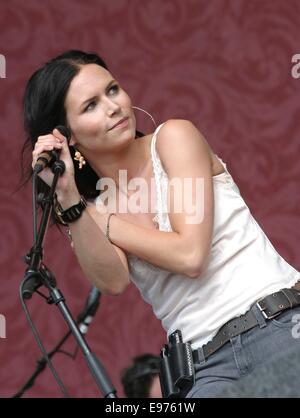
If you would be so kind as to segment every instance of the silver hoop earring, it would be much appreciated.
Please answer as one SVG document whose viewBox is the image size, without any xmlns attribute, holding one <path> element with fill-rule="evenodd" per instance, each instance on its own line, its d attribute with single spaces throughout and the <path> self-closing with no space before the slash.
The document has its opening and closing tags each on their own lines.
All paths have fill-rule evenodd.
<svg viewBox="0 0 300 418">
<path fill-rule="evenodd" d="M 151 119 L 155 127 L 157 127 L 157 125 L 154 119 L 151 114 L 144 110 L 144 109 L 134 106 L 132 106 L 133 109 L 137 109 L 147 114 Z"/>
</svg>

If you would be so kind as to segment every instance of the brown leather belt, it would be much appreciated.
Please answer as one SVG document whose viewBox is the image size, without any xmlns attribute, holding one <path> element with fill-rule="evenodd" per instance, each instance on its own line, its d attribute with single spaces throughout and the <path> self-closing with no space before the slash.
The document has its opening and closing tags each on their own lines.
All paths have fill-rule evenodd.
<svg viewBox="0 0 300 418">
<path fill-rule="evenodd" d="M 239 317 L 234 318 L 221 327 L 217 334 L 213 338 L 212 340 L 202 347 L 205 359 L 215 352 L 230 340 L 231 338 L 243 333 L 259 325 L 258 320 L 253 312 L 253 308 L 257 307 L 260 311 L 265 319 L 269 320 L 281 314 L 285 310 L 300 305 L 300 282 L 298 282 L 292 289 L 283 289 L 279 291 L 260 299 L 253 305 L 249 311 Z M 203 359 L 199 357 L 198 350 L 194 350 L 193 355 L 194 363 Z"/>
</svg>

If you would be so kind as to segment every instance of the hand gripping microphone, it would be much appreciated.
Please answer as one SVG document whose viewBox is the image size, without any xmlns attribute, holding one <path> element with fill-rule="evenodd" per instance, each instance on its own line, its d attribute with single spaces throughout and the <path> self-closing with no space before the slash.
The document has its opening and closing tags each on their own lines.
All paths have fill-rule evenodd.
<svg viewBox="0 0 300 418">
<path fill-rule="evenodd" d="M 62 150 L 54 150 L 50 151 L 45 151 L 40 154 L 39 155 L 36 163 L 33 170 L 36 174 L 40 173 L 44 168 L 48 166 L 49 166 L 50 168 L 54 161 L 58 161 L 59 160 L 60 152 Z M 66 137 L 68 143 L 71 137 L 71 134 L 69 129 L 62 125 L 56 126 L 57 130 L 58 129 L 61 134 Z"/>
<path fill-rule="evenodd" d="M 83 312 L 79 315 L 78 319 L 80 332 L 83 334 L 86 334 L 88 330 L 89 325 L 90 325 L 96 313 L 99 306 L 101 293 L 97 287 L 93 286 L 91 290 L 87 299 L 85 307 Z"/>
</svg>

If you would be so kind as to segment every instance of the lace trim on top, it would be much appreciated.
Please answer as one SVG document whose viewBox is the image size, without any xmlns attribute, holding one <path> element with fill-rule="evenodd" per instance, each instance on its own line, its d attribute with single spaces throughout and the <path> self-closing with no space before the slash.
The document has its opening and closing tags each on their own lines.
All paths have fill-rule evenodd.
<svg viewBox="0 0 300 418">
<path fill-rule="evenodd" d="M 161 161 L 156 151 L 156 142 L 157 134 L 159 130 L 163 124 L 160 124 L 154 133 L 151 143 L 151 158 L 153 167 L 153 171 L 155 180 L 156 192 L 156 205 L 155 210 L 156 214 L 153 218 L 153 222 L 157 223 L 160 230 L 168 232 L 172 231 L 168 215 L 168 204 L 167 200 L 168 186 L 168 177 L 166 173 L 162 167 Z"/>
</svg>

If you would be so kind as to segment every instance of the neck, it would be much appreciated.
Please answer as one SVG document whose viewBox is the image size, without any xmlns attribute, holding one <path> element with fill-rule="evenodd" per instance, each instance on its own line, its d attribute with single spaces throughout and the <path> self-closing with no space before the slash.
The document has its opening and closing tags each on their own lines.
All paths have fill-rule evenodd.
<svg viewBox="0 0 300 418">
<path fill-rule="evenodd" d="M 117 188 L 124 194 L 128 195 L 127 185 L 122 180 L 120 184 L 120 170 L 125 170 L 126 174 L 127 183 L 129 183 L 131 179 L 138 177 L 144 177 L 144 175 L 147 170 L 148 166 L 151 161 L 150 155 L 150 151 L 147 140 L 143 136 L 143 138 L 136 139 L 124 150 L 117 154 L 103 156 L 103 155 L 98 158 L 93 157 L 94 162 L 91 163 L 89 158 L 89 163 L 94 171 L 95 171 L 100 178 L 109 178 L 113 180 Z"/>
</svg>

